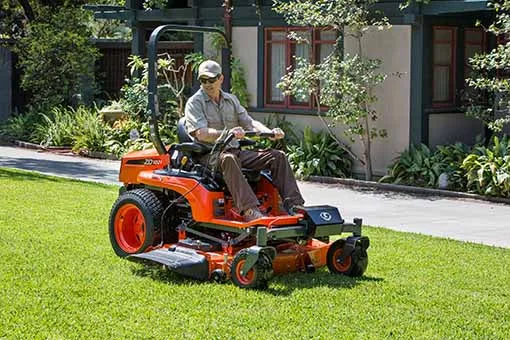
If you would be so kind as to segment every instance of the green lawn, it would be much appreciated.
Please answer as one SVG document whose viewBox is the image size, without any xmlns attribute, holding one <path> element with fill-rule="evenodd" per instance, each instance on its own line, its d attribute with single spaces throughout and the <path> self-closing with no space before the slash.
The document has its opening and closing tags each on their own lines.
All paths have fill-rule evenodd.
<svg viewBox="0 0 510 340">
<path fill-rule="evenodd" d="M 275 278 L 267 291 L 246 291 L 229 284 L 222 285 L 192 281 L 154 267 L 148 267 L 116 258 L 110 246 L 107 229 L 109 210 L 117 195 L 117 187 L 47 177 L 0 167 L 0 339 L 233 339 L 380 339 L 384 338 L 459 339 L 508 339 L 510 332 L 510 250 L 372 228 L 364 229 L 371 240 L 369 267 L 363 278 L 355 279 L 330 274 L 324 269 L 312 274 L 299 273 Z"/>
</svg>

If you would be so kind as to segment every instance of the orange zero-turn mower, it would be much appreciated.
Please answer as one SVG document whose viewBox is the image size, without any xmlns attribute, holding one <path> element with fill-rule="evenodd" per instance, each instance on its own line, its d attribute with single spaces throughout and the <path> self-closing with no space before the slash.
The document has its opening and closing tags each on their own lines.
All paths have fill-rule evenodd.
<svg viewBox="0 0 510 340">
<path fill-rule="evenodd" d="M 195 141 L 186 132 L 182 118 L 178 123 L 179 144 L 174 144 L 167 148 L 160 139 L 158 129 L 158 120 L 156 70 L 156 50 L 158 39 L 163 32 L 170 30 L 200 32 L 216 32 L 224 36 L 223 32 L 214 28 L 172 25 L 165 25 L 156 28 L 150 37 L 148 49 L 149 66 L 149 103 L 151 138 L 154 144 L 154 149 L 129 153 L 122 158 L 119 178 L 123 185 L 118 198 L 112 207 L 109 223 L 110 240 L 116 255 L 133 260 L 149 261 L 159 263 L 180 274 L 197 279 L 221 282 L 231 279 L 234 284 L 242 288 L 265 288 L 273 275 L 299 271 L 311 272 L 326 265 L 332 273 L 360 277 L 367 269 L 369 238 L 361 235 L 361 219 L 354 219 L 353 223 L 345 223 L 336 207 L 326 205 L 305 207 L 303 211 L 295 215 L 289 215 L 281 206 L 281 199 L 272 182 L 270 173 L 243 169 L 244 174 L 259 200 L 261 209 L 268 216 L 246 223 L 236 209 L 221 174 L 196 162 L 197 158 L 209 154 L 211 158 L 220 153 L 234 136 L 229 133 L 212 147 Z M 330 243 L 329 236 L 344 234 L 350 235 Z M 273 135 L 247 132 L 247 136 L 270 137 Z M 241 145 L 253 143 L 249 140 L 241 140 Z"/>
</svg>

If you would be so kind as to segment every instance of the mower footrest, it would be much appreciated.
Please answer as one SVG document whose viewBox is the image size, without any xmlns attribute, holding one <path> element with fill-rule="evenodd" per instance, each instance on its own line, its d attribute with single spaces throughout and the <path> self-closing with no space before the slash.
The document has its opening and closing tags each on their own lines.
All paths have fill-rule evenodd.
<svg viewBox="0 0 510 340">
<path fill-rule="evenodd" d="M 144 253 L 136 254 L 128 256 L 131 258 L 146 260 L 163 264 L 173 271 L 186 276 L 201 280 L 207 280 L 209 277 L 209 266 L 206 257 L 196 252 L 195 250 L 183 247 L 174 246 L 169 248 L 160 248 Z"/>
</svg>

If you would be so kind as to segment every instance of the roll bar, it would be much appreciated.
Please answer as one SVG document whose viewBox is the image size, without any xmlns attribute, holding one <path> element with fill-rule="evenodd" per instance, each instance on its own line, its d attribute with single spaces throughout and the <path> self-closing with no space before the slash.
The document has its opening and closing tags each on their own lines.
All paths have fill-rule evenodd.
<svg viewBox="0 0 510 340">
<path fill-rule="evenodd" d="M 178 31 L 204 33 L 219 33 L 225 40 L 228 46 L 222 49 L 222 67 L 225 80 L 224 84 L 228 90 L 230 87 L 230 44 L 224 32 L 214 27 L 189 26 L 173 24 L 170 24 L 157 27 L 150 35 L 148 46 L 148 110 L 150 115 L 149 120 L 150 136 L 154 146 L 160 155 L 168 153 L 162 141 L 159 132 L 158 123 L 159 113 L 157 89 L 157 45 L 160 37 L 164 32 L 171 31 Z"/>
</svg>

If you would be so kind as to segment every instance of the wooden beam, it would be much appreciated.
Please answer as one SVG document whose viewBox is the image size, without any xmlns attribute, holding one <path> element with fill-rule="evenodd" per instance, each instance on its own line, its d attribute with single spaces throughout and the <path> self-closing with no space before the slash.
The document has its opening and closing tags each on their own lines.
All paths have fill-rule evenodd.
<svg viewBox="0 0 510 340">
<path fill-rule="evenodd" d="M 97 11 L 99 12 L 94 12 L 94 18 L 97 19 L 116 20 L 127 21 L 132 20 L 136 17 L 132 11 L 126 11 L 128 10 L 124 11 L 108 12 Z"/>
<path fill-rule="evenodd" d="M 166 23 L 187 22 L 196 20 L 196 14 L 193 8 L 174 8 L 172 9 L 166 9 L 164 10 L 156 9 L 148 11 L 144 10 L 140 10 L 136 11 L 136 15 L 137 21 L 142 22 L 155 22 Z M 218 8 L 220 14 L 218 18 L 222 18 L 223 10 L 220 8 Z M 212 15 L 211 13 L 206 16 Z"/>
<path fill-rule="evenodd" d="M 428 4 L 422 7 L 423 13 L 425 15 L 436 15 L 454 13 L 461 13 L 483 11 L 487 11 L 491 9 L 487 7 L 488 1 L 484 0 L 473 0 L 455 1 L 449 0 L 451 1 L 432 1 Z"/>
</svg>

